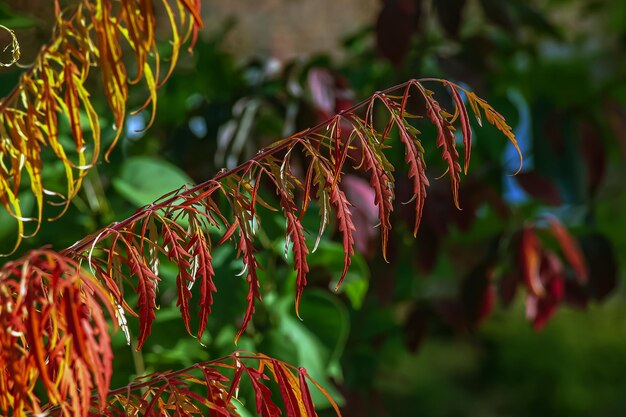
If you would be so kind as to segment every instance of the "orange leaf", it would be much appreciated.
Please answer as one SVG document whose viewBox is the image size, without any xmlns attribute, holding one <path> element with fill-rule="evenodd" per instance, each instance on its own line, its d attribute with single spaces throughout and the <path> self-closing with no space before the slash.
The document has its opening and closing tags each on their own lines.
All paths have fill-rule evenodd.
<svg viewBox="0 0 626 417">
<path fill-rule="evenodd" d="M 552 232 L 561 247 L 565 256 L 576 273 L 576 277 L 582 285 L 588 281 L 588 275 L 586 263 L 584 257 L 578 244 L 558 219 L 553 216 L 549 216 L 548 221 Z"/>
<path fill-rule="evenodd" d="M 530 226 L 523 229 L 521 236 L 519 253 L 521 268 L 522 268 L 525 282 L 528 289 L 535 297 L 543 297 L 546 293 L 540 277 L 541 247 L 534 230 Z"/>
</svg>

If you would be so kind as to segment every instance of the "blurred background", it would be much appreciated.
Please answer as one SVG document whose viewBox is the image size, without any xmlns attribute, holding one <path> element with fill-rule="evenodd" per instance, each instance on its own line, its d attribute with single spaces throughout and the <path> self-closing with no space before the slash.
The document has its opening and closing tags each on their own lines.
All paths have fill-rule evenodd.
<svg viewBox="0 0 626 417">
<path fill-rule="evenodd" d="M 495 129 L 473 125 L 475 137 L 471 166 L 461 185 L 461 211 L 454 209 L 447 180 L 435 144 L 435 132 L 426 126 L 422 131 L 431 185 L 418 238 L 412 238 L 411 208 L 397 204 L 388 265 L 380 255 L 373 193 L 367 179 L 348 173 L 341 182 L 355 210 L 357 256 L 338 295 L 331 291 L 342 270 L 342 248 L 335 229 L 329 228 L 311 262 L 311 274 L 298 321 L 293 308 L 293 269 L 283 254 L 284 236 L 271 232 L 259 243 L 265 304 L 259 305 L 253 324 L 237 347 L 262 352 L 307 368 L 341 405 L 345 416 L 626 416 L 626 305 L 621 267 L 626 259 L 626 15 L 626 2 L 615 0 L 266 0 L 230 2 L 203 1 L 205 29 L 192 55 L 186 55 L 160 94 L 156 122 L 144 133 L 147 116 L 141 113 L 128 118 L 122 143 L 106 162 L 93 169 L 68 213 L 25 243 L 20 252 L 49 243 L 58 250 L 182 185 L 208 179 L 222 167 L 233 168 L 267 144 L 318 123 L 378 90 L 417 77 L 440 77 L 465 85 L 492 104 L 514 128 L 525 158 L 519 175 L 517 154 Z M 232 352 L 247 292 L 233 250 L 221 246 L 213 253 L 218 293 L 203 346 L 186 334 L 176 304 L 174 268 L 163 263 L 159 313 L 150 339 L 141 354 L 133 354 L 121 335 L 116 335 L 115 388 L 140 373 L 179 368 Z M 51 34 L 53 2 L 11 0 L 0 3 L 0 24 L 15 29 L 22 46 L 22 63 L 28 63 Z M 523 284 L 525 240 L 531 234 L 539 242 L 544 282 L 552 290 L 546 299 L 533 299 Z M 553 235 L 548 218 L 559 219 L 584 253 L 589 279 L 583 280 L 567 259 L 567 248 Z M 0 247 L 10 248 L 16 227 L 6 213 L 0 213 Z M 19 70 L 0 71 L 0 97 L 6 94 L 18 80 Z M 397 183 L 398 202 L 410 200 L 411 187 L 400 174 Z M 401 174 L 405 170 L 403 150 L 389 148 L 389 156 Z M 269 215 L 263 221 L 270 230 L 284 228 L 284 219 Z M 109 139 L 113 136 L 111 116 L 102 109 L 101 122 Z M 142 105 L 146 95 L 137 89 L 130 108 Z M 243 397 L 241 410 L 244 417 L 255 408 Z M 320 416 L 333 415 L 320 396 Z M 104 97 L 94 93 L 95 106 L 106 109 Z M 316 233 L 316 218 L 310 215 L 311 233 Z"/>
</svg>

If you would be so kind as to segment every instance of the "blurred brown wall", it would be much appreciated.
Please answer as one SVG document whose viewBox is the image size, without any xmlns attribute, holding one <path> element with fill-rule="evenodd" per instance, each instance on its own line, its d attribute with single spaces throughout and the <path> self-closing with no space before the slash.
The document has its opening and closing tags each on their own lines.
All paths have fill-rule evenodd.
<svg viewBox="0 0 626 417">
<path fill-rule="evenodd" d="M 368 24 L 372 24 L 381 4 L 380 0 L 242 0 L 235 1 L 206 0 L 202 3 L 204 19 L 209 29 L 216 28 L 228 18 L 236 19 L 236 26 L 228 35 L 226 43 L 227 47 L 238 55 L 245 57 L 257 55 L 264 56 L 270 55 L 282 60 L 319 52 L 334 52 L 337 48 L 341 39 Z"/>
<path fill-rule="evenodd" d="M 281 60 L 319 52 L 333 53 L 337 48 L 342 38 L 373 22 L 382 2 L 378 0 L 202 0 L 202 13 L 209 33 L 220 28 L 228 18 L 236 20 L 236 26 L 230 31 L 226 40 L 226 47 L 236 55 L 241 57 L 260 56 L 273 56 Z M 42 44 L 50 40 L 54 12 L 52 0 L 5 0 L 10 9 L 32 16 L 38 23 L 34 28 L 17 30 L 23 52 L 23 62 L 30 62 Z"/>
</svg>

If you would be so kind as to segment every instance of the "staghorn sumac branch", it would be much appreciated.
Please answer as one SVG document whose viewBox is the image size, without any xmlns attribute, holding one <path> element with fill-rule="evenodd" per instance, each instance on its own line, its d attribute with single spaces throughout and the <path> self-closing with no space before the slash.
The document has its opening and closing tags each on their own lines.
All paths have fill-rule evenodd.
<svg viewBox="0 0 626 417">
<path fill-rule="evenodd" d="M 0 411 L 4 415 L 27 416 L 160 416 L 173 414 L 183 416 L 201 415 L 238 416 L 235 405 L 241 381 L 247 377 L 255 393 L 257 413 L 264 416 L 277 417 L 281 409 L 274 400 L 268 382 L 273 382 L 279 389 L 288 416 L 315 417 L 316 413 L 308 385 L 312 384 L 318 388 L 340 416 L 338 406 L 322 387 L 308 375 L 306 371 L 265 355 L 238 351 L 224 358 L 198 363 L 185 369 L 142 376 L 124 387 L 109 391 L 113 356 L 103 310 L 114 316 L 113 294 L 108 293 L 92 276 L 84 272 L 77 263 L 50 250 L 33 250 L 18 260 L 6 263 L 0 270 L 0 355 Z M 40 383 L 47 394 L 43 404 L 36 387 Z"/>
<path fill-rule="evenodd" d="M 248 379 L 255 393 L 256 412 L 261 416 L 279 416 L 280 408 L 272 397 L 269 382 L 279 388 L 280 398 L 289 417 L 316 417 L 315 407 L 310 394 L 309 384 L 313 385 L 326 397 L 338 416 L 342 415 L 336 403 L 320 385 L 310 377 L 304 368 L 297 368 L 287 363 L 264 355 L 243 351 L 237 351 L 226 357 L 199 363 L 177 371 L 170 371 L 141 376 L 126 386 L 110 391 L 103 405 L 98 398 L 93 398 L 92 407 L 88 415 L 93 416 L 119 416 L 138 415 L 145 416 L 182 415 L 186 416 L 203 415 L 219 416 L 223 417 L 238 416 L 235 405 L 238 400 L 238 391 L 243 380 Z M 60 407 L 53 407 L 45 411 L 51 416 L 62 416 L 63 412 Z"/>
<path fill-rule="evenodd" d="M 14 250 L 19 246 L 22 238 L 36 234 L 43 218 L 44 201 L 63 208 L 55 217 L 61 216 L 82 185 L 82 180 L 92 166 L 98 161 L 101 147 L 101 125 L 86 85 L 91 79 L 91 67 L 99 67 L 105 96 L 114 118 L 116 134 L 106 154 L 107 158 L 121 134 L 126 116 L 129 86 L 144 81 L 148 91 L 148 99 L 133 114 L 153 106 L 149 124 L 154 120 L 157 101 L 156 89 L 167 80 L 177 62 L 181 46 L 191 37 L 191 48 L 202 25 L 199 0 L 175 0 L 176 11 L 169 0 L 162 0 L 161 7 L 166 16 L 171 36 L 171 53 L 168 71 L 161 73 L 161 58 L 157 48 L 155 7 L 152 0 L 82 0 L 76 5 L 63 9 L 55 2 L 56 23 L 51 41 L 41 49 L 30 69 L 21 74 L 19 83 L 0 103 L 0 202 L 18 224 L 18 232 Z M 44 182 L 43 150 L 63 163 L 66 185 L 65 190 L 50 190 Z M 24 213 L 18 194 L 21 185 L 29 184 L 36 203 L 36 215 L 31 219 Z M 128 69 L 122 56 L 129 49 L 136 64 L 136 69 Z M 69 126 L 71 140 L 67 142 L 60 132 L 64 125 Z M 87 136 L 81 123 L 81 112 L 85 113 L 87 124 L 91 133 Z M 34 231 L 26 233 L 24 223 L 32 220 L 37 224 Z M 28 181 L 22 179 L 25 170 Z"/>
<path fill-rule="evenodd" d="M 160 258 L 167 258 L 179 268 L 176 280 L 179 309 L 188 332 L 201 338 L 205 329 L 215 293 L 219 287 L 215 281 L 211 253 L 214 247 L 233 242 L 243 263 L 248 289 L 246 310 L 236 340 L 242 335 L 252 318 L 256 303 L 261 297 L 255 242 L 255 234 L 262 225 L 257 206 L 284 213 L 286 248 L 294 253 L 294 268 L 297 276 L 295 300 L 296 312 L 307 280 L 309 247 L 302 220 L 313 200 L 317 201 L 321 218 L 318 241 L 334 211 L 344 248 L 344 267 L 339 282 L 344 278 L 353 254 L 355 225 L 352 221 L 349 201 L 340 187 L 342 177 L 348 168 L 369 176 L 379 211 L 382 251 L 386 253 L 394 196 L 394 168 L 383 151 L 390 146 L 404 146 L 409 178 L 413 181 L 417 231 L 428 184 L 422 144 L 407 108 L 410 97 L 415 94 L 426 102 L 426 114 L 438 131 L 436 142 L 449 169 L 455 205 L 461 172 L 455 140 L 455 123 L 460 120 L 464 144 L 471 146 L 470 130 L 465 103 L 459 98 L 462 91 L 479 121 L 483 115 L 517 147 L 517 143 L 504 119 L 486 102 L 458 85 L 436 78 L 410 81 L 380 92 L 316 126 L 274 143 L 238 167 L 220 172 L 213 178 L 200 184 L 173 191 L 124 220 L 110 225 L 60 252 L 40 251 L 7 265 L 0 273 L 1 283 L 9 282 L 22 265 L 21 275 L 24 285 L 38 285 L 37 277 L 45 273 L 54 284 L 63 276 L 76 276 L 74 298 L 90 307 L 81 318 L 85 334 L 97 334 L 99 342 L 86 349 L 73 334 L 79 327 L 73 325 L 72 308 L 54 312 L 57 326 L 52 326 L 52 335 L 63 341 L 49 349 L 29 342 L 29 337 L 50 329 L 38 327 L 39 322 L 19 334 L 26 342 L 14 352 L 14 357 L 29 366 L 31 379 L 41 378 L 53 411 L 62 415 L 86 415 L 90 412 L 108 415 L 148 414 L 161 415 L 167 413 L 190 415 L 201 413 L 199 406 L 209 407 L 216 415 L 234 415 L 231 402 L 244 372 L 249 378 L 256 396 L 257 412 L 264 416 L 278 416 L 280 409 L 272 400 L 269 389 L 260 381 L 271 377 L 277 383 L 288 416 L 315 416 L 306 383 L 307 375 L 273 359 L 258 355 L 251 357 L 259 361 L 258 368 L 249 367 L 234 355 L 234 367 L 215 362 L 194 367 L 203 371 L 203 379 L 188 374 L 187 370 L 157 375 L 149 381 L 107 394 L 110 371 L 110 349 L 103 329 L 102 310 L 95 302 L 103 303 L 128 335 L 126 313 L 138 317 L 140 330 L 137 349 L 144 345 L 155 317 Z M 0 407 L 8 411 L 18 406 L 36 412 L 42 409 L 30 383 L 25 385 L 16 369 L 5 371 L 9 358 L 0 357 L 3 386 L 21 392 L 20 397 L 0 391 Z M 86 365 L 71 370 L 78 373 L 68 386 L 59 370 L 44 359 L 61 354 L 84 361 Z M 425 83 L 440 83 L 452 90 L 455 112 L 445 112 Z M 200 294 L 198 301 L 200 316 L 197 330 L 193 331 L 190 324 L 191 287 L 198 285 Z M 138 295 L 137 306 L 130 307 L 123 298 L 124 283 L 129 283 Z M 300 176 L 289 162 L 297 153 L 302 158 L 305 174 Z M 227 377 L 212 370 L 227 368 L 234 372 L 229 389 L 225 385 Z M 275 207 L 261 191 L 269 187 L 279 197 Z M 206 387 L 206 396 L 199 396 L 187 388 L 191 383 Z M 21 299 L 16 285 L 2 294 L 9 299 Z M 50 261 L 40 266 L 28 260 L 40 256 Z M 55 306 L 54 301 L 44 297 L 45 306 Z M 99 399 L 92 398 L 91 387 L 97 389 Z M 68 368 L 69 360 L 60 360 L 60 366 Z M 398 130 L 399 140 L 394 140 L 393 129 Z M 73 298 L 63 296 L 60 301 L 66 303 Z M 92 272 L 80 272 L 79 264 Z M 97 289 L 95 301 L 88 297 Z M 48 310 L 42 308 L 35 311 L 45 314 Z M 95 326 L 88 324 L 84 320 L 94 320 Z M 16 403 L 14 398 L 27 398 Z"/>
<path fill-rule="evenodd" d="M 385 254 L 394 194 L 393 167 L 382 151 L 393 142 L 390 133 L 394 126 L 398 129 L 409 169 L 409 177 L 413 179 L 418 227 L 428 182 L 425 171 L 424 153 L 417 129 L 412 125 L 406 107 L 411 94 L 416 93 L 427 101 L 427 112 L 439 131 L 437 144 L 442 147 L 442 157 L 453 169 L 449 172 L 455 200 L 458 194 L 460 166 L 454 140 L 440 138 L 455 131 L 454 123 L 459 117 L 466 136 L 470 130 L 463 100 L 455 100 L 454 114 L 444 111 L 424 82 L 441 83 L 455 93 L 464 92 L 479 121 L 483 111 L 488 121 L 501 130 L 517 148 L 517 143 L 504 119 L 486 102 L 456 84 L 436 78 L 410 81 L 380 92 L 316 126 L 274 143 L 238 167 L 218 173 L 214 178 L 192 187 L 171 192 L 122 221 L 111 225 L 81 240 L 62 252 L 64 256 L 85 261 L 107 288 L 119 292 L 120 283 L 135 276 L 137 284 L 133 286 L 139 297 L 138 311 L 126 308 L 131 314 L 139 316 L 142 328 L 138 345 L 139 350 L 149 333 L 155 306 L 154 290 L 158 284 L 158 271 L 153 271 L 151 265 L 158 264 L 158 252 L 174 258 L 179 270 L 177 281 L 179 305 L 186 326 L 190 333 L 188 308 L 191 294 L 188 290 L 199 277 L 202 281 L 201 305 L 207 314 L 215 287 L 212 273 L 195 274 L 190 265 L 210 268 L 213 241 L 208 232 L 209 228 L 223 231 L 217 247 L 233 239 L 242 259 L 249 288 L 247 300 L 248 306 L 237 339 L 243 333 L 253 315 L 255 302 L 260 299 L 254 241 L 255 228 L 263 226 L 256 209 L 258 204 L 272 208 L 260 195 L 260 183 L 265 179 L 276 191 L 287 223 L 286 239 L 293 242 L 294 268 L 297 272 L 296 311 L 306 281 L 308 245 L 301 219 L 308 208 L 310 199 L 317 198 L 322 211 L 321 234 L 327 223 L 328 211 L 334 207 L 343 237 L 345 257 L 343 279 L 353 252 L 353 224 L 350 218 L 349 203 L 340 188 L 342 174 L 348 165 L 358 171 L 369 174 L 379 210 L 382 250 Z M 307 174 L 302 180 L 292 172 L 289 161 L 297 151 L 305 158 Z M 374 106 L 379 100 L 388 119 L 382 132 L 377 130 L 375 121 L 380 115 Z M 127 265 L 131 276 L 121 277 L 115 264 Z M 202 254 L 190 250 L 200 239 L 205 249 Z M 219 197 L 226 201 L 231 215 L 218 206 Z M 465 137 L 464 141 L 469 147 L 471 138 Z M 364 117 L 359 116 L 360 109 L 365 111 Z M 338 134 L 340 124 L 343 133 Z M 196 334 L 201 337 L 201 328 Z"/>
</svg>

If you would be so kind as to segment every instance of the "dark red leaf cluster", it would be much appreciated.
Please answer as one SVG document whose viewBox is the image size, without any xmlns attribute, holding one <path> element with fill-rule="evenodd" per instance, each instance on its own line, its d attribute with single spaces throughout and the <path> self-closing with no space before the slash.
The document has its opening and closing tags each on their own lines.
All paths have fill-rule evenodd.
<svg viewBox="0 0 626 417">
<path fill-rule="evenodd" d="M 510 271 L 501 282 L 501 294 L 505 303 L 509 303 L 515 292 L 515 287 L 520 283 L 527 289 L 526 304 L 526 314 L 536 330 L 542 329 L 553 315 L 558 305 L 567 301 L 574 301 L 569 304 L 580 306 L 586 305 L 587 293 L 591 282 L 595 282 L 597 278 L 594 270 L 590 271 L 594 277 L 590 279 L 589 261 L 591 260 L 578 242 L 555 217 L 548 217 L 544 222 L 545 226 L 541 227 L 536 224 L 526 226 L 520 233 L 516 242 L 518 254 L 512 266 L 518 271 Z M 550 241 L 556 246 L 556 250 L 546 245 L 545 241 Z"/>
</svg>

